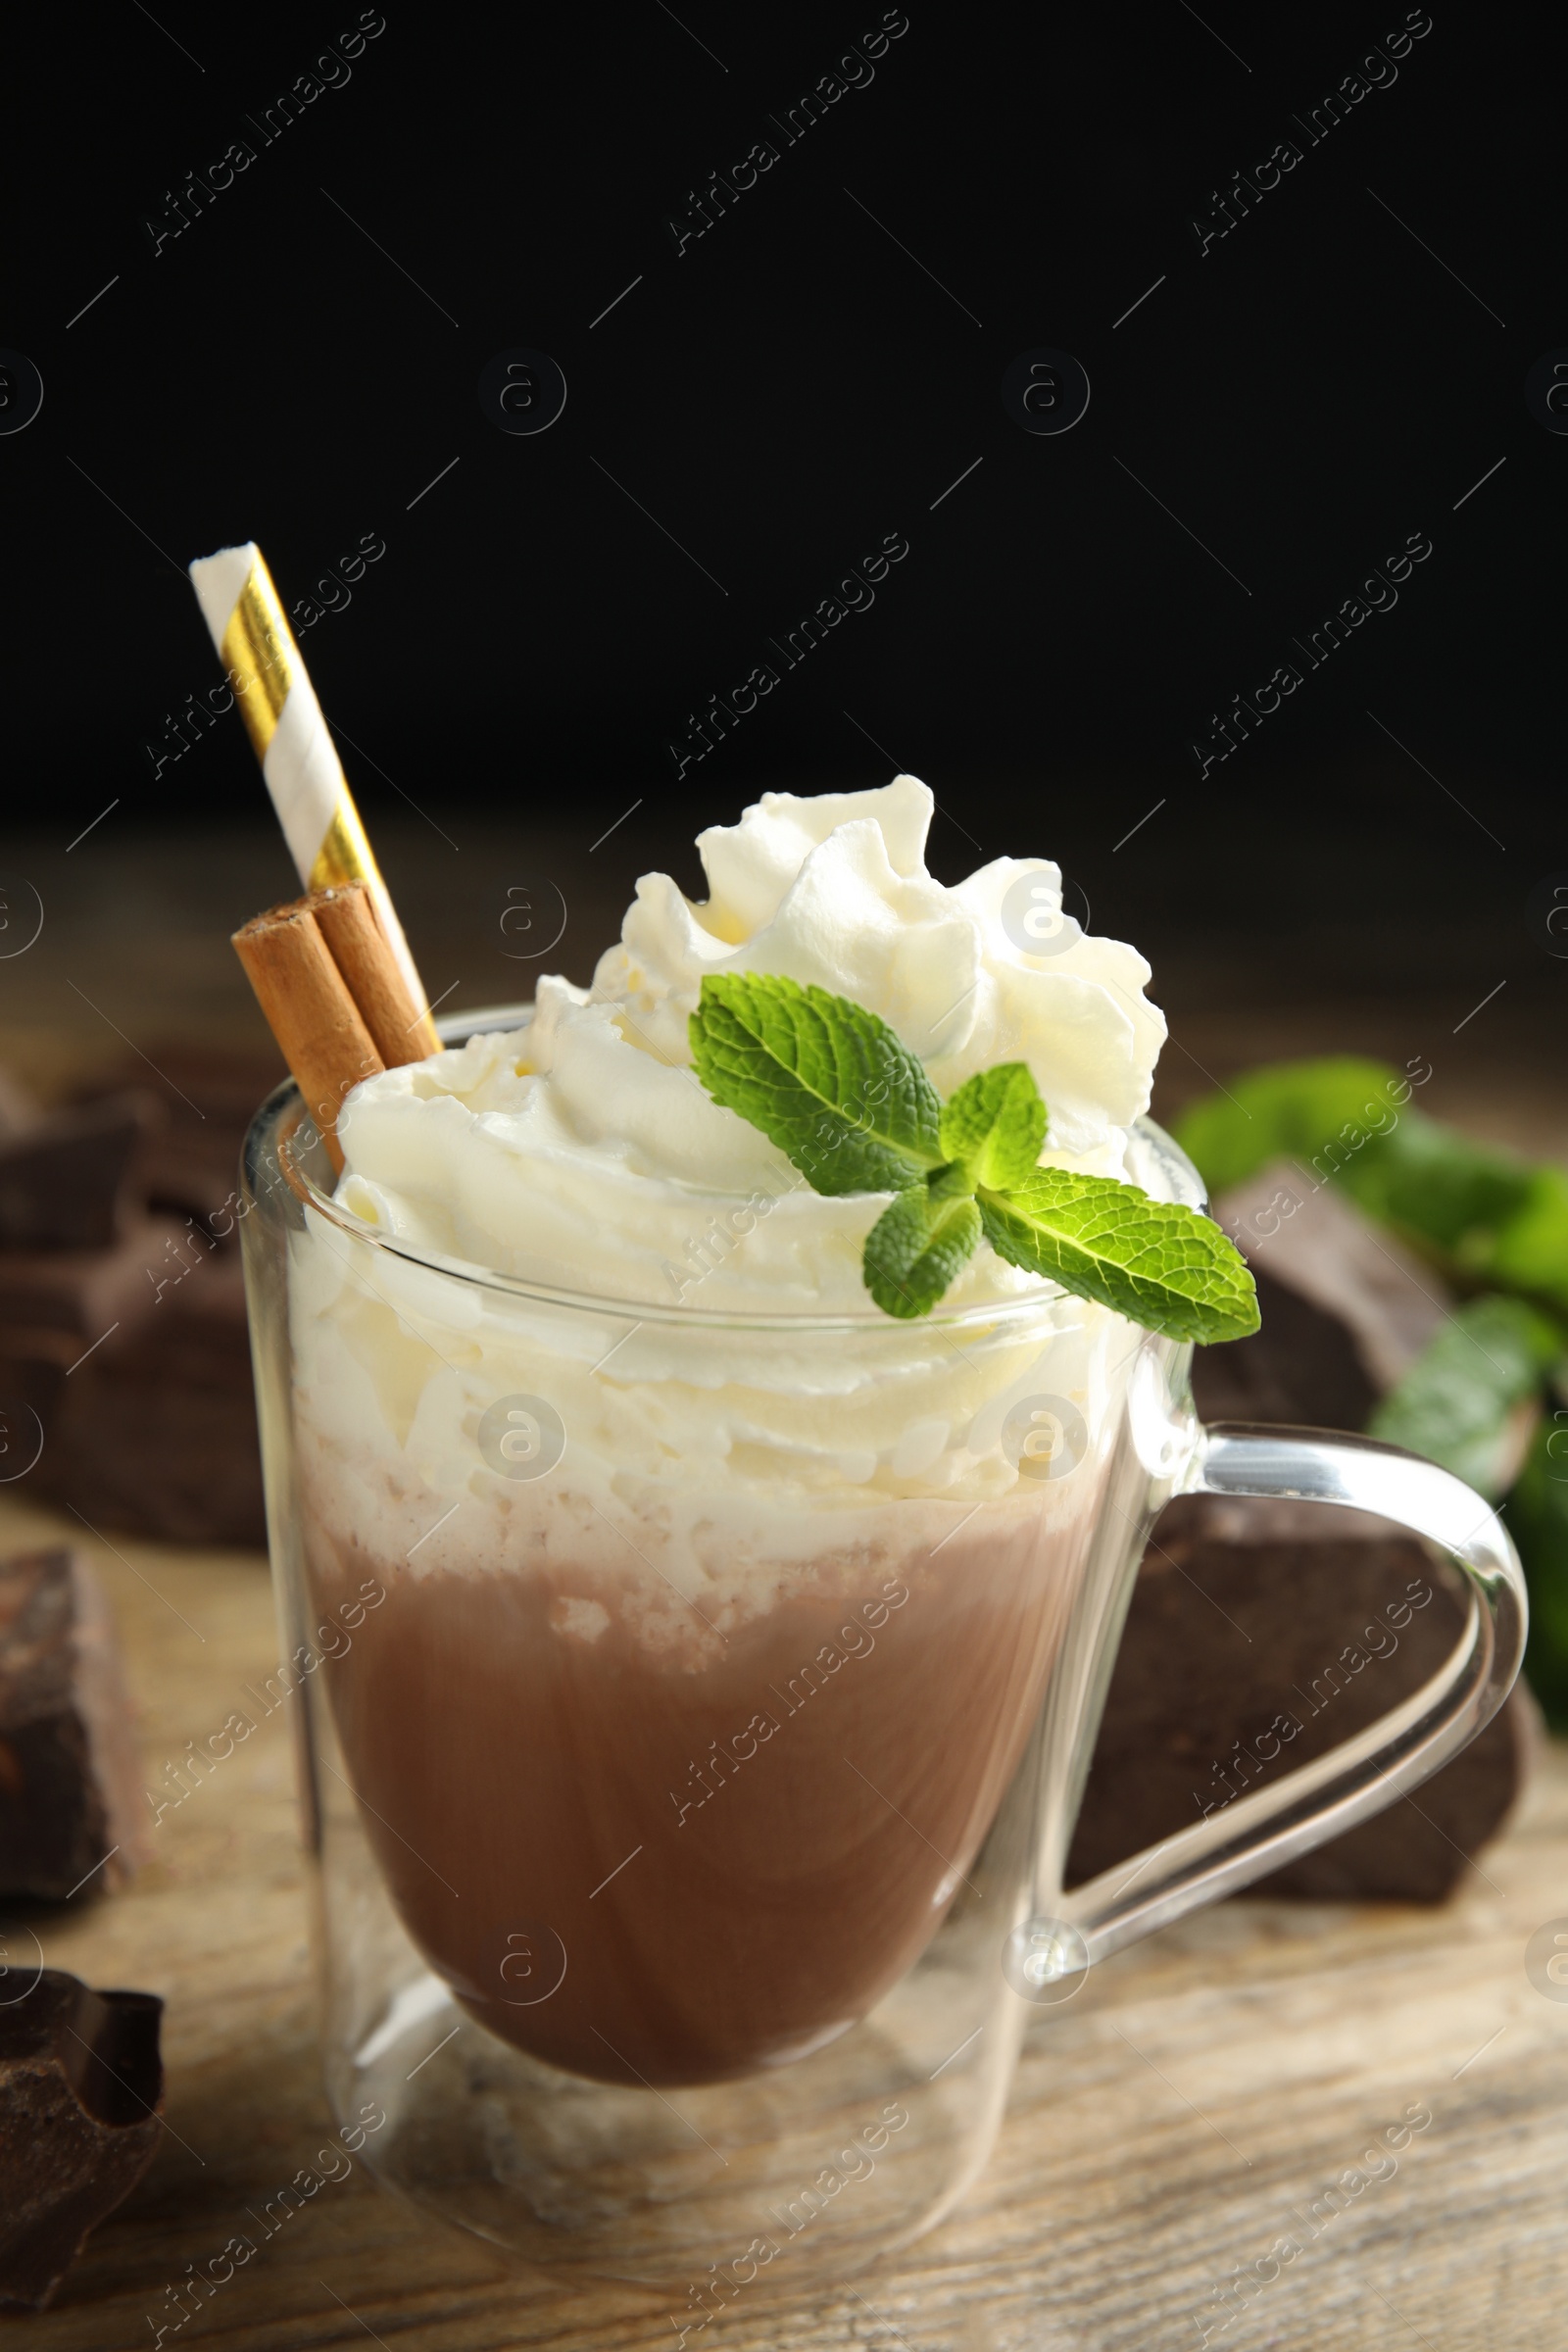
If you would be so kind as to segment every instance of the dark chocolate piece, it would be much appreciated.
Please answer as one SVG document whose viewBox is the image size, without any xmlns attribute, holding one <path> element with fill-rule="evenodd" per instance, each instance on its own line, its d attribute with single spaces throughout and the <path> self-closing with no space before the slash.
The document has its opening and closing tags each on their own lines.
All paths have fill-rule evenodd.
<svg viewBox="0 0 1568 2352">
<path fill-rule="evenodd" d="M 1253 1264 L 1261 1328 L 1243 1340 L 1196 1348 L 1193 1367 L 1194 1401 L 1204 1423 L 1234 1422 L 1278 1424 L 1356 1431 L 1363 1430 L 1380 1395 L 1367 1376 L 1349 1332 L 1341 1322 Z"/>
<path fill-rule="evenodd" d="M 35 1122 L 17 1135 L 0 1134 L 0 1249 L 105 1249 L 117 1239 L 141 1201 L 141 1187 L 135 1180 L 135 1165 L 160 1118 L 157 1100 L 144 1092 L 120 1095 Z"/>
<path fill-rule="evenodd" d="M 137 1750 L 110 1603 L 85 1561 L 65 1547 L 0 1560 L 0 1895 L 85 1900 L 124 1881 L 145 1854 L 145 1827 Z"/>
<path fill-rule="evenodd" d="M 162 1098 L 164 1118 L 145 1138 L 137 1168 L 143 1197 L 154 1208 L 174 1209 L 231 1229 L 243 1138 L 259 1105 L 286 1074 L 280 1054 L 270 1041 L 253 1051 L 208 1050 L 175 1041 L 160 1041 L 152 1046 L 160 1072 L 170 1083 Z M 127 1062 L 89 1093 L 95 1097 L 108 1086 L 123 1087 L 146 1079 L 145 1067 Z"/>
<path fill-rule="evenodd" d="M 1451 1300 L 1440 1277 L 1341 1194 L 1282 1160 L 1214 1201 L 1214 1214 L 1243 1250 L 1257 1282 L 1262 1328 L 1246 1339 L 1196 1350 L 1193 1378 L 1198 1410 L 1206 1421 L 1237 1420 L 1362 1430 L 1377 1400 L 1395 1385 L 1442 1324 Z"/>
<path fill-rule="evenodd" d="M 159 1299 L 159 1282 L 168 1283 L 178 1275 L 189 1228 L 171 1218 L 137 1217 L 111 1248 L 0 1250 L 0 1343 L 9 1354 L 20 1333 L 50 1331 L 75 1336 L 83 1346 L 103 1338 L 117 1324 L 123 1335 L 152 1313 Z"/>
<path fill-rule="evenodd" d="M 61 1386 L 36 1476 L 39 1492 L 70 1501 L 94 1525 L 176 1542 L 265 1545 L 266 1524 L 242 1268 L 235 1250 L 214 1251 L 188 1235 L 181 1253 L 189 1266 L 122 1348 L 117 1340 L 99 1350 Z"/>
<path fill-rule="evenodd" d="M 1162 1516 L 1140 1571 L 1071 1856 L 1072 1876 L 1086 1879 L 1227 1802 L 1245 1788 L 1317 1754 L 1367 1725 L 1435 1670 L 1459 1637 L 1462 1604 L 1422 1545 L 1379 1520 L 1294 1503 L 1186 1498 Z M 1358 1430 L 1442 1325 L 1451 1301 L 1441 1278 L 1345 1197 L 1285 1161 L 1217 1200 L 1214 1212 L 1247 1253 L 1257 1283 L 1262 1328 L 1247 1339 L 1194 1351 L 1193 1394 L 1202 1419 Z M 1507 1813 L 1528 1773 L 1535 1710 L 1520 1690 L 1486 1731 L 1416 1793 L 1263 1881 L 1259 1890 L 1304 1896 L 1440 1901 Z M 1409 1606 L 1408 1585 L 1432 1597 Z"/>
<path fill-rule="evenodd" d="M 1465 1607 L 1450 1579 L 1417 1541 L 1370 1517 L 1306 1505 L 1183 1498 L 1162 1516 L 1139 1573 L 1069 1859 L 1068 1885 L 1086 1881 L 1358 1733 L 1433 1674 L 1460 1637 Z M 1491 1726 L 1409 1798 L 1260 1883 L 1259 1892 L 1434 1902 L 1448 1894 L 1471 1856 L 1496 1832 L 1525 1780 L 1533 1711 L 1518 1692 Z"/>
<path fill-rule="evenodd" d="M 152 1994 L 122 1990 L 95 1991 L 65 1972 L 40 1969 L 25 1992 L 0 2003 L 0 2310 L 36 2311 L 46 2307 L 91 2230 L 119 2206 L 150 2165 L 161 2135 L 163 2079 L 158 2037 L 163 2002 Z M 23 1973 L 13 1965 L 7 1986 Z"/>
<path fill-rule="evenodd" d="M 258 1545 L 267 1540 L 238 1235 L 238 1164 L 243 1135 L 256 1108 L 283 1072 L 271 1053 L 229 1054 L 159 1045 L 157 1058 L 172 1089 L 154 1120 L 141 1120 L 119 1199 L 120 1232 L 105 1249 L 86 1248 L 80 1203 L 48 1229 L 42 1201 L 17 1202 L 21 1229 L 71 1247 L 11 1249 L 0 1213 L 0 1414 L 18 1404 L 16 1444 L 45 1439 L 25 1491 L 71 1505 L 96 1527 L 174 1541 Z M 55 1120 L 19 1114 L 16 1149 L 42 1147 L 43 1137 L 125 1135 L 126 1080 L 139 1073 L 124 1074 L 82 1091 L 75 1110 Z M 8 1149 L 0 1089 L 0 1188 Z M 176 1214 L 140 1214 L 130 1201 Z"/>
<path fill-rule="evenodd" d="M 258 1544 L 266 1541 L 246 1314 L 233 1210 L 218 1220 L 226 1240 L 218 1243 L 192 1218 L 144 1218 L 110 1251 L 0 1251 L 0 1401 L 17 1400 L 38 1417 L 45 1441 L 26 1492 L 70 1504 L 93 1526 L 183 1542 Z"/>
</svg>

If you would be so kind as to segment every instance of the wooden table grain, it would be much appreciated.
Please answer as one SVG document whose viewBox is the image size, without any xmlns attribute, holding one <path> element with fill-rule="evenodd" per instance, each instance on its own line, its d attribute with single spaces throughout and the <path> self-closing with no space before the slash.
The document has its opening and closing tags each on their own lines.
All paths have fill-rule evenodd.
<svg viewBox="0 0 1568 2352">
<path fill-rule="evenodd" d="M 1549 1749 L 1516 1820 L 1441 1910 L 1233 1900 L 1104 1964 L 1074 2001 L 1033 2025 L 997 2156 L 956 2215 L 904 2256 L 807 2305 L 749 2309 L 744 2293 L 707 2333 L 719 2352 L 832 2352 L 861 2344 L 917 2352 L 1142 2352 L 1212 2342 L 1240 2352 L 1471 2351 L 1562 2344 L 1568 2114 L 1568 2010 L 1526 1977 L 1528 1938 L 1568 1910 L 1568 1750 Z M 264 2239 L 253 2217 L 327 2141 L 330 2126 L 313 2048 L 312 1987 L 285 1709 L 157 1821 L 151 1862 L 125 1892 L 7 1917 L 13 1965 L 33 1951 L 97 1984 L 146 1987 L 166 1999 L 167 2132 L 151 2174 L 90 2242 L 48 2314 L 0 2326 L 30 2352 L 118 2352 L 207 2343 L 225 2352 L 288 2352 L 378 2342 L 399 2352 L 487 2352 L 548 2344 L 569 2352 L 636 2352 L 677 2340 L 665 2306 L 618 2290 L 566 2291 L 378 2190 L 359 2164 Z M 147 1787 L 161 1802 L 179 1787 L 168 1772 L 276 1662 L 266 1564 L 258 1557 L 97 1540 L 76 1522 L 12 1500 L 0 1505 L 0 1546 L 78 1539 L 119 1610 L 139 1714 Z M 243 2230 L 258 2251 L 182 2325 L 171 2291 Z M 1362 2154 L 1412 2110 L 1431 2119 L 1371 2169 Z M 1243 2300 L 1215 2300 L 1241 2269 Z"/>
</svg>

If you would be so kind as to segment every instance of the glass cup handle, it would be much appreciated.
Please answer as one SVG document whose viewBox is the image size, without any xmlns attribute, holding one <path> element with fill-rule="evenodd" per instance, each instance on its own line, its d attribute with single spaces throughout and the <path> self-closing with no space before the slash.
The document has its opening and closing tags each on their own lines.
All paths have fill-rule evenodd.
<svg viewBox="0 0 1568 2352">
<path fill-rule="evenodd" d="M 1221 1426 L 1201 1431 L 1175 1493 L 1311 1500 L 1378 1514 L 1440 1545 L 1467 1579 L 1469 1605 L 1466 1627 L 1448 1659 L 1422 1687 L 1361 1733 L 1269 1786 L 1231 1800 L 1222 1811 L 1119 1864 L 1063 1898 L 1063 1913 L 1084 1938 L 1091 1962 L 1100 1959 L 1210 1900 L 1231 1893 L 1362 1821 L 1421 1783 L 1456 1753 L 1502 1704 L 1520 1668 L 1528 1623 L 1526 1592 L 1517 1553 L 1496 1513 L 1456 1477 L 1422 1458 L 1368 1439 L 1290 1430 L 1248 1430 Z"/>
</svg>

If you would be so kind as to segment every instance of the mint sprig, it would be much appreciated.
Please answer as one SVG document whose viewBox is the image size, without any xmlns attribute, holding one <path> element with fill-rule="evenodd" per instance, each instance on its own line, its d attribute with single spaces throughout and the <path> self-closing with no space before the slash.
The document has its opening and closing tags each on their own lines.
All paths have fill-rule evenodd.
<svg viewBox="0 0 1568 2352">
<path fill-rule="evenodd" d="M 1236 1248 L 1212 1220 L 1179 1203 L 1156 1202 L 1136 1186 L 1038 1165 L 1049 1116 L 1027 1064 L 1004 1063 L 970 1077 L 944 1105 L 919 1060 L 881 1018 L 847 999 L 777 975 L 709 974 L 689 1025 L 694 1066 L 709 1094 L 763 1132 L 822 1195 L 891 1192 L 896 1196 L 868 1235 L 863 1253 L 865 1287 L 884 1312 L 910 1319 L 934 1308 L 983 1237 L 1002 1257 L 1169 1337 L 1209 1343 L 1242 1337 L 1259 1327 L 1253 1283 Z"/>
</svg>

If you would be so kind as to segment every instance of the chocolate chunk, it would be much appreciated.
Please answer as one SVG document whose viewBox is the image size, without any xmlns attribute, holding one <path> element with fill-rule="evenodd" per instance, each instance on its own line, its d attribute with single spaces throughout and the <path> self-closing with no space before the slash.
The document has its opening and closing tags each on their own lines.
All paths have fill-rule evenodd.
<svg viewBox="0 0 1568 2352">
<path fill-rule="evenodd" d="M 1437 1669 L 1459 1637 L 1463 1604 L 1418 1543 L 1375 1519 L 1293 1503 L 1186 1498 L 1163 1515 L 1140 1571 L 1071 1856 L 1073 1876 L 1088 1878 L 1361 1729 Z M 1193 1390 L 1201 1418 L 1359 1430 L 1444 1323 L 1452 1302 L 1440 1277 L 1340 1193 L 1282 1160 L 1215 1201 L 1215 1214 L 1247 1253 L 1257 1283 L 1262 1328 L 1250 1338 L 1194 1351 Z M 1301 1895 L 1440 1901 L 1508 1811 L 1528 1773 L 1535 1710 L 1521 1690 L 1478 1739 L 1416 1793 L 1270 1877 L 1263 1890 Z M 1409 1584 L 1431 1592 L 1431 1600 L 1407 1608 Z M 1403 1627 L 1389 1623 L 1388 1606 L 1406 1610 Z"/>
<path fill-rule="evenodd" d="M 160 1297 L 158 1286 L 174 1280 L 188 1255 L 189 1228 L 171 1218 L 138 1217 L 111 1249 L 0 1250 L 0 1324 L 5 1351 L 13 1353 L 18 1334 L 48 1331 L 75 1336 L 83 1346 L 102 1338 L 117 1324 L 122 1333 L 152 1314 Z"/>
<path fill-rule="evenodd" d="M 1204 1422 L 1251 1422 L 1361 1431 L 1381 1394 L 1369 1379 L 1347 1326 L 1253 1263 L 1261 1324 L 1259 1331 L 1240 1340 L 1195 1349 L 1193 1372 L 1194 1399 Z"/>
<path fill-rule="evenodd" d="M 1434 1673 L 1459 1639 L 1466 1611 L 1458 1591 L 1418 1542 L 1370 1517 L 1295 1503 L 1182 1499 L 1162 1516 L 1140 1572 L 1110 1688 L 1069 1861 L 1068 1884 L 1092 1878 L 1361 1731 Z M 1518 1693 L 1485 1732 L 1410 1798 L 1262 1881 L 1260 1892 L 1435 1902 L 1449 1893 L 1470 1856 L 1497 1830 L 1523 1784 L 1531 1742 L 1531 1704 Z"/>
<path fill-rule="evenodd" d="M 1451 1301 L 1440 1277 L 1341 1194 L 1282 1160 L 1216 1200 L 1213 1212 L 1242 1248 L 1257 1282 L 1262 1328 L 1246 1339 L 1196 1350 L 1194 1396 L 1204 1420 L 1240 1420 L 1361 1430 L 1378 1399 L 1396 1385 L 1442 1324 Z"/>
<path fill-rule="evenodd" d="M 230 1217 L 221 1220 L 231 1238 L 219 1245 L 189 1216 L 141 1219 L 111 1251 L 0 1251 L 0 1405 L 15 1399 L 38 1417 L 45 1442 L 26 1491 L 70 1504 L 95 1526 L 172 1540 L 246 1544 L 266 1542 L 242 1271 Z"/>
<path fill-rule="evenodd" d="M 0 1560 L 0 1895 L 81 1900 L 123 1882 L 146 1853 L 138 1756 L 110 1603 L 85 1561 L 65 1547 Z"/>
<path fill-rule="evenodd" d="M 259 1105 L 286 1074 L 280 1054 L 270 1044 L 255 1051 L 216 1051 L 172 1041 L 155 1042 L 151 1050 L 169 1085 L 162 1098 L 164 1118 L 145 1138 L 137 1169 L 144 1198 L 152 1206 L 231 1223 L 236 1192 L 238 1163 L 244 1136 Z M 128 1062 L 77 1099 L 84 1102 L 111 1087 L 121 1088 L 147 1077 L 145 1067 Z"/>
<path fill-rule="evenodd" d="M 94 1525 L 176 1542 L 263 1545 L 266 1527 L 242 1267 L 236 1250 L 212 1251 L 188 1233 L 181 1253 L 189 1271 L 167 1289 L 160 1303 L 122 1344 L 119 1337 L 83 1362 L 58 1392 L 35 1480 L 39 1492 L 70 1501 Z"/>
<path fill-rule="evenodd" d="M 115 1242 L 142 1200 L 134 1166 L 159 1119 L 157 1099 L 140 1092 L 104 1098 L 101 1102 L 39 1120 L 16 1134 L 0 1134 L 0 1249 L 36 1248 L 103 1249 Z"/>
<path fill-rule="evenodd" d="M 122 1990 L 94 1991 L 65 1972 L 40 1969 L 25 1992 L 0 2006 L 0 2310 L 45 2309 L 91 2230 L 121 2203 L 152 2162 L 161 2134 L 163 2079 L 158 2037 L 163 2002 L 152 1994 Z"/>
<path fill-rule="evenodd" d="M 98 1527 L 175 1541 L 260 1545 L 267 1538 L 237 1225 L 238 1158 L 253 1111 L 284 1073 L 271 1052 L 234 1054 L 158 1045 L 158 1066 L 171 1083 L 156 1119 L 124 1091 L 131 1067 L 79 1093 L 75 1109 L 48 1119 L 18 1092 L 13 1121 L 0 1084 L 0 1448 L 44 1443 L 25 1491 L 69 1504 Z M 120 1155 L 110 1218 L 103 1152 L 112 1139 Z M 69 1172 L 47 1159 L 49 1151 L 79 1154 Z M 16 1180 L 12 1222 L 6 1223 L 6 1168 Z"/>
<path fill-rule="evenodd" d="M 1261 1881 L 1256 1891 L 1319 1900 L 1381 1899 L 1430 1903 L 1444 1900 L 1463 1873 L 1465 1863 L 1497 1834 L 1525 1784 L 1543 1737 L 1542 1717 L 1527 1686 L 1521 1680 L 1495 1717 L 1453 1761 L 1411 1796 Z"/>
</svg>

